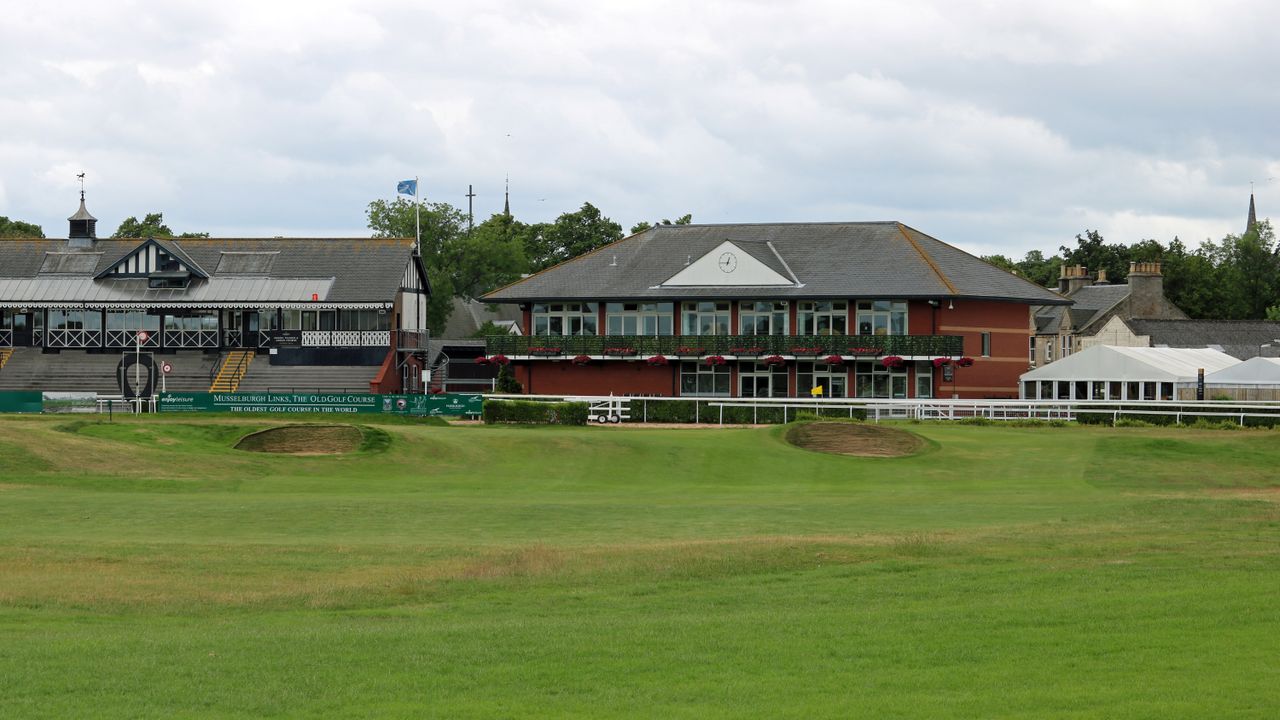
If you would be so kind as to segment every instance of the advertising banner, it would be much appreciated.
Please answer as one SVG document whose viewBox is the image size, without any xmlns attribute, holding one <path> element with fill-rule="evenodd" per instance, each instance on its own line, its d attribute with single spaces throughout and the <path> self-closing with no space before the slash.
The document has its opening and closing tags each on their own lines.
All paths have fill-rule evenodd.
<svg viewBox="0 0 1280 720">
<path fill-rule="evenodd" d="M 292 413 L 395 414 L 422 416 L 458 416 L 470 414 L 478 415 L 482 412 L 483 397 L 479 395 L 447 394 L 437 395 L 389 395 L 361 393 L 159 393 L 156 409 L 161 412 Z"/>
<path fill-rule="evenodd" d="M 0 395 L 0 412 L 13 413 L 41 413 L 43 409 L 43 394 L 38 391 L 2 391 Z"/>
</svg>

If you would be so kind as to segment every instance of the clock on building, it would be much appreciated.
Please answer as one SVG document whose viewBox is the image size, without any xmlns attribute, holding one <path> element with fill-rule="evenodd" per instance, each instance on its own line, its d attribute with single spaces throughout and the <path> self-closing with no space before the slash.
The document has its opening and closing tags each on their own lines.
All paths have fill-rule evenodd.
<svg viewBox="0 0 1280 720">
<path fill-rule="evenodd" d="M 723 252 L 719 258 L 718 265 L 722 272 L 731 273 L 736 269 L 738 263 L 736 255 L 732 252 Z"/>
</svg>

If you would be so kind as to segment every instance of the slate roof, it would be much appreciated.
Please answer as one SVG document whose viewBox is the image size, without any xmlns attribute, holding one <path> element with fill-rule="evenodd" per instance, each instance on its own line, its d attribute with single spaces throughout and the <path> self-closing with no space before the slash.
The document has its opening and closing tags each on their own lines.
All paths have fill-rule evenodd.
<svg viewBox="0 0 1280 720">
<path fill-rule="evenodd" d="M 1126 298 L 1129 294 L 1129 286 L 1125 284 L 1112 285 L 1105 284 L 1085 286 L 1063 300 L 1073 304 L 1068 308 L 1057 306 L 1046 306 L 1035 310 L 1035 318 L 1038 334 L 1054 334 L 1059 331 L 1064 313 L 1069 313 L 1072 327 L 1077 331 L 1086 327 Z"/>
<path fill-rule="evenodd" d="M 239 286 L 259 300 L 310 300 L 310 292 L 317 292 L 321 301 L 336 303 L 387 303 L 394 300 L 411 257 L 412 239 L 316 238 L 244 239 L 230 238 L 155 239 L 183 263 L 209 274 L 209 280 L 194 279 L 186 290 L 166 290 L 168 302 L 219 301 L 238 291 L 232 281 L 258 280 Z M 146 282 L 105 279 L 87 284 L 76 281 L 108 270 L 145 241 L 140 239 L 100 239 L 83 251 L 69 250 L 65 239 L 0 239 L 0 287 L 7 287 L 6 297 L 0 302 L 21 303 L 26 292 L 76 291 L 82 298 L 67 301 L 89 301 L 100 295 L 113 303 L 125 301 L 151 302 L 159 300 L 147 295 Z M 257 273 L 253 278 L 241 273 L 219 277 L 216 272 L 223 252 L 278 253 L 268 273 Z M 92 268 L 84 272 L 89 262 L 68 260 L 66 255 L 49 260 L 49 254 L 96 255 Z M 51 272 L 47 271 L 72 268 L 78 272 Z"/>
<path fill-rule="evenodd" d="M 1149 336 L 1152 345 L 1176 348 L 1194 348 L 1215 347 L 1237 358 L 1245 359 L 1259 356 L 1261 350 L 1265 350 L 1268 356 L 1280 354 L 1280 344 L 1274 341 L 1280 338 L 1280 322 L 1256 320 L 1227 321 L 1221 320 L 1134 320 L 1125 321 L 1136 335 Z M 1265 344 L 1271 344 L 1271 348 L 1261 348 Z"/>
<path fill-rule="evenodd" d="M 697 298 L 733 299 L 751 295 L 785 298 L 847 298 L 851 297 L 988 299 L 1046 304 L 1067 304 L 1069 300 L 899 222 L 661 225 L 628 237 L 489 293 L 482 299 L 489 302 L 519 302 L 537 300 L 603 300 Z M 798 279 L 796 287 L 657 287 L 663 282 L 727 240 L 783 276 Z"/>
<path fill-rule="evenodd" d="M 520 324 L 524 314 L 512 305 L 498 305 L 491 311 L 487 303 L 455 297 L 452 303 L 452 309 L 444 330 L 438 337 L 452 341 L 471 338 L 486 321 L 497 324 L 506 322 Z"/>
</svg>

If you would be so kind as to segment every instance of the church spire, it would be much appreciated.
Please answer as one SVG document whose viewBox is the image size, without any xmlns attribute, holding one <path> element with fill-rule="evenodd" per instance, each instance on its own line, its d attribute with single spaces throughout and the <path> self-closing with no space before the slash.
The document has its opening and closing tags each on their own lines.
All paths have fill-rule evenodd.
<svg viewBox="0 0 1280 720">
<path fill-rule="evenodd" d="M 504 196 L 504 217 L 511 218 L 509 200 L 509 176 L 507 176 L 506 180 Z"/>
<path fill-rule="evenodd" d="M 1257 224 L 1255 204 L 1253 192 L 1251 193 L 1250 198 L 1247 222 L 1246 233 L 1254 230 Z"/>
</svg>

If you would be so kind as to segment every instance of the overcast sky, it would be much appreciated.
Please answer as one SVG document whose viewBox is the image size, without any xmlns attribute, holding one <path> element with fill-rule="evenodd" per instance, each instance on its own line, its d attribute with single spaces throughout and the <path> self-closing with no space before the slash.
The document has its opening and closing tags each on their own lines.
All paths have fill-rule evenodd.
<svg viewBox="0 0 1280 720">
<path fill-rule="evenodd" d="M 42 225 L 47 236 L 62 236 L 76 204 L 77 172 L 86 171 L 89 208 L 108 235 L 125 216 L 161 210 L 171 228 L 227 236 L 364 234 L 368 201 L 393 197 L 396 181 L 419 175 L 426 198 L 466 207 L 466 186 L 474 184 L 477 220 L 501 209 L 504 176 L 510 174 L 513 214 L 524 221 L 546 221 L 589 200 L 623 225 L 692 213 L 697 222 L 898 220 L 978 254 L 1053 250 L 1086 229 L 1099 228 L 1110 242 L 1180 238 L 1191 243 L 1242 231 L 1252 179 L 1262 217 L 1280 209 L 1280 160 L 1279 3 L 1269 2 L 884 2 L 585 2 L 574 0 L 431 2 L 109 2 L 0 0 L 0 214 Z"/>
</svg>

